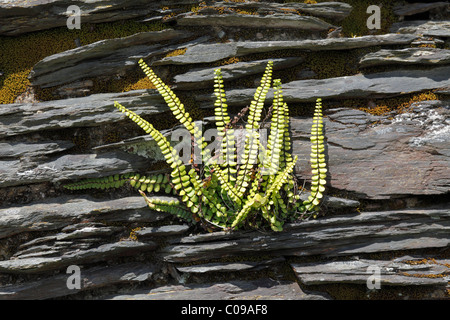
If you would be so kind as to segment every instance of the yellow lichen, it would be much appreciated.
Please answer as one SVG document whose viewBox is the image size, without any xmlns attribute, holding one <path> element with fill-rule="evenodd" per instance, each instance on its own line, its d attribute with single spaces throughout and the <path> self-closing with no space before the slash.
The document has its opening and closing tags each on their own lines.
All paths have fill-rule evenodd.
<svg viewBox="0 0 450 320">
<path fill-rule="evenodd" d="M 187 50 L 187 48 L 180 48 L 182 49 L 177 49 L 166 54 L 165 57 L 172 57 L 181 55 L 185 54 L 185 53 Z"/>
<path fill-rule="evenodd" d="M 34 65 L 39 61 L 46 57 L 67 50 L 76 48 L 75 40 L 78 38 L 82 45 L 89 44 L 101 40 L 128 36 L 139 32 L 152 31 L 160 31 L 167 27 L 161 23 L 155 22 L 145 24 L 134 21 L 120 21 L 116 22 L 97 24 L 83 24 L 82 28 L 70 30 L 65 27 L 58 28 L 26 34 L 14 37 L 0 36 L 0 69 L 4 74 L 0 79 L 0 104 L 12 103 L 31 84 L 27 78 Z M 47 90 L 44 96 L 49 98 L 49 91 Z"/>
</svg>

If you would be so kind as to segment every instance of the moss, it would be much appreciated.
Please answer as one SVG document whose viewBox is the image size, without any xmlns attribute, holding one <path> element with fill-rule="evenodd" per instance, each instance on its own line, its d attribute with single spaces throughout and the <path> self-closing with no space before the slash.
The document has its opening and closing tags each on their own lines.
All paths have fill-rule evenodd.
<svg viewBox="0 0 450 320">
<path fill-rule="evenodd" d="M 75 40 L 78 38 L 83 45 L 106 39 L 128 36 L 138 32 L 153 31 L 159 31 L 166 28 L 162 23 L 154 22 L 145 24 L 129 20 L 98 24 L 83 24 L 81 29 L 70 30 L 64 27 L 26 34 L 14 37 L 0 37 L 0 69 L 5 74 L 0 79 L 0 104 L 13 103 L 19 94 L 23 93 L 30 84 L 27 77 L 35 64 L 39 61 L 48 56 L 71 49 L 76 47 Z M 48 100 L 52 98 L 49 90 L 38 90 L 38 96 Z"/>
<path fill-rule="evenodd" d="M 166 54 L 165 57 L 172 57 L 182 55 L 184 55 L 187 50 L 187 48 L 180 48 L 182 49 L 177 49 Z"/>
</svg>

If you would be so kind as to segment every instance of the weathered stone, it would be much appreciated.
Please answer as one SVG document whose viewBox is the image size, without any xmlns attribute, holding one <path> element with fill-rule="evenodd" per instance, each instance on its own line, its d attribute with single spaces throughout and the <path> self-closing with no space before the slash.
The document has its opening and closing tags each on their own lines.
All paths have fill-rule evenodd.
<svg viewBox="0 0 450 320">
<path fill-rule="evenodd" d="M 107 22 L 130 19 L 144 16 L 151 13 L 160 11 L 160 6 L 169 5 L 195 4 L 198 1 L 174 0 L 167 0 L 156 2 L 149 2 L 145 0 L 110 0 L 100 1 L 80 0 L 75 3 L 69 0 L 39 0 L 29 1 L 3 0 L 0 4 L 0 15 L 2 18 L 2 23 L 0 27 L 0 35 L 15 35 L 58 27 L 66 26 L 67 22 L 68 16 L 73 14 L 73 11 L 68 11 L 68 7 L 74 4 L 79 6 L 81 15 L 81 23 L 94 23 Z"/>
<path fill-rule="evenodd" d="M 189 230 L 190 226 L 188 225 L 166 225 L 168 226 L 154 227 L 150 227 L 142 228 L 134 232 L 139 239 L 142 237 L 146 238 L 147 237 L 159 237 L 166 236 L 181 235 L 185 233 Z"/>
<path fill-rule="evenodd" d="M 334 38 L 314 40 L 282 41 L 254 41 L 238 42 L 236 46 L 236 54 L 241 55 L 291 49 L 318 51 L 325 50 L 347 50 L 374 46 L 395 45 L 406 45 L 412 42 L 416 37 L 412 35 L 402 34 L 385 34 L 381 35 L 371 35 L 352 38 Z"/>
<path fill-rule="evenodd" d="M 445 10 L 449 7 L 449 3 L 447 2 L 433 2 L 429 3 L 408 3 L 407 5 L 403 5 L 397 6 L 394 9 L 394 14 L 398 15 L 399 16 L 408 16 L 425 12 L 435 9 Z"/>
<path fill-rule="evenodd" d="M 263 16 L 253 15 L 225 14 L 212 14 L 208 15 L 186 15 L 176 20 L 179 26 L 219 26 L 230 27 L 263 28 L 288 28 L 313 31 L 326 31 L 334 25 L 332 25 L 318 18 L 310 16 L 291 15 L 281 14 L 275 14 Z"/>
<path fill-rule="evenodd" d="M 120 300 L 231 300 L 235 299 L 244 300 L 306 300 L 327 299 L 323 296 L 314 294 L 307 294 L 302 291 L 296 282 L 278 281 L 263 278 L 251 281 L 234 281 L 222 283 L 204 284 L 171 285 L 157 288 L 137 290 L 128 294 L 110 296 L 105 299 Z"/>
<path fill-rule="evenodd" d="M 185 267 L 176 267 L 177 270 L 184 273 L 201 274 L 216 272 L 233 272 L 246 270 L 247 271 L 256 271 L 268 268 L 277 263 L 286 261 L 283 257 L 279 257 L 271 260 L 263 261 L 249 261 L 243 262 L 213 263 L 203 264 Z"/>
<path fill-rule="evenodd" d="M 25 156 L 29 157 L 38 156 L 49 155 L 55 153 L 61 152 L 70 149 L 75 145 L 69 141 L 50 141 L 52 142 L 28 143 L 15 142 L 11 143 L 5 142 L 0 142 L 0 158 L 4 159 L 11 158 L 19 158 Z"/>
<path fill-rule="evenodd" d="M 410 112 L 396 116 L 390 121 L 388 116 L 373 116 L 362 111 L 347 109 L 328 110 L 328 115 L 324 120 L 328 145 L 327 149 L 330 187 L 351 192 L 363 198 L 382 199 L 413 195 L 446 194 L 450 183 L 450 170 L 449 161 L 450 139 L 448 117 L 449 108 L 448 101 L 426 101 L 413 104 Z M 291 124 L 294 154 L 308 154 L 310 145 L 304 142 L 309 136 L 311 123 L 309 119 L 299 118 L 291 118 Z M 308 160 L 299 159 L 297 173 L 302 177 L 311 177 Z M 378 121 L 377 125 L 371 124 Z"/>
<path fill-rule="evenodd" d="M 167 218 L 168 214 L 162 213 L 157 213 L 149 209 L 143 198 L 139 196 L 106 201 L 99 201 L 88 197 L 82 198 L 79 195 L 76 199 L 70 196 L 65 196 L 53 199 L 49 199 L 44 202 L 21 206 L 0 209 L 0 238 L 8 237 L 19 233 L 31 231 L 41 231 L 56 230 L 87 219 L 91 221 L 99 220 L 104 221 L 137 222 L 152 222 Z M 161 196 L 162 200 L 170 198 Z M 43 239 L 48 241 L 53 239 Z"/>
<path fill-rule="evenodd" d="M 431 65 L 446 64 L 450 64 L 450 50 L 434 48 L 426 48 L 418 47 L 416 48 L 409 48 L 394 50 L 383 49 L 376 52 L 369 53 L 362 57 L 359 62 L 361 67 L 368 67 L 384 65 L 399 64 L 403 64 L 407 65 L 414 64 Z"/>
<path fill-rule="evenodd" d="M 194 69 L 186 73 L 175 76 L 174 81 L 176 85 L 175 89 L 186 90 L 212 87 L 214 83 L 214 70 L 217 68 L 208 68 L 204 69 Z M 255 74 L 263 73 L 269 60 L 260 60 L 248 62 L 240 62 L 220 67 L 224 81 L 228 81 Z M 271 59 L 273 62 L 273 69 L 276 70 L 292 67 L 301 63 L 304 59 L 294 57 L 296 58 L 291 58 Z"/>
<path fill-rule="evenodd" d="M 200 14 L 217 13 L 217 10 L 222 10 L 227 13 L 251 9 L 256 10 L 255 13 L 263 15 L 270 15 L 276 13 L 289 14 L 298 15 L 297 11 L 305 13 L 314 16 L 322 17 L 338 21 L 342 20 L 349 15 L 352 9 L 351 5 L 341 2 L 334 2 L 312 3 L 314 4 L 291 2 L 287 3 L 265 2 L 256 2 L 252 1 L 248 2 L 226 2 L 220 1 L 218 2 L 214 1 L 211 5 L 199 10 L 197 13 Z"/>
<path fill-rule="evenodd" d="M 168 51 L 167 46 L 162 45 L 165 41 L 174 40 L 179 41 L 188 37 L 192 36 L 190 33 L 171 29 L 167 29 L 162 31 L 138 33 L 124 38 L 107 39 L 49 56 L 38 62 L 34 67 L 29 77 L 32 85 L 39 86 L 43 88 L 66 84 L 86 78 L 94 78 L 100 76 L 105 77 L 117 75 L 123 76 L 136 65 L 138 60 L 142 58 L 148 58 L 149 56 Z"/>
<path fill-rule="evenodd" d="M 206 44 L 200 44 L 189 47 L 183 55 L 168 57 L 153 62 L 153 65 L 176 64 L 185 64 L 208 63 L 235 56 L 241 56 L 250 54 L 292 49 L 317 51 L 326 50 L 345 50 L 375 46 L 386 45 L 399 45 L 411 43 L 416 37 L 415 35 L 403 34 L 386 34 L 382 35 L 374 35 L 351 38 L 336 38 L 313 40 L 281 41 L 244 41 L 224 43 Z"/>
<path fill-rule="evenodd" d="M 16 160 L 0 161 L 0 187 L 4 187 L 35 183 L 50 181 L 53 182 L 91 178 L 102 176 L 107 176 L 121 173 L 141 171 L 145 170 L 149 165 L 148 160 L 139 156 L 118 151 L 99 154 L 88 154 L 66 155 L 45 161 L 39 160 L 35 161 L 31 159 L 27 161 Z"/>
<path fill-rule="evenodd" d="M 368 272 L 369 267 L 376 267 L 379 272 L 379 285 L 400 286 L 446 286 L 449 279 L 446 275 L 449 271 L 448 260 L 437 260 L 433 259 L 428 262 L 419 260 L 412 260 L 402 257 L 392 261 L 359 259 L 357 260 L 310 263 L 305 264 L 299 263 L 292 263 L 291 265 L 299 280 L 305 285 L 331 284 L 338 283 L 366 284 L 369 276 L 374 273 Z"/>
<path fill-rule="evenodd" d="M 3 105 L 0 111 L 0 138 L 33 132 L 78 127 L 90 127 L 102 124 L 116 122 L 126 118 L 114 107 L 114 100 L 133 109 L 134 112 L 142 116 L 146 116 L 165 112 L 169 110 L 163 99 L 156 91 L 157 90 L 136 90 L 128 92 L 118 93 L 110 93 L 96 94 L 86 97 L 58 100 L 36 103 L 14 104 Z"/>
<path fill-rule="evenodd" d="M 448 76 L 450 72 L 450 66 L 444 66 L 427 69 L 427 73 L 420 69 L 414 70 L 399 70 L 357 75 L 323 79 L 298 80 L 283 84 L 283 99 L 288 103 L 309 102 L 313 102 L 319 97 L 323 99 L 347 99 L 370 98 L 372 99 L 390 97 L 400 95 L 407 93 L 418 92 L 445 87 L 450 85 L 450 80 Z M 244 106 L 249 104 L 253 98 L 255 89 L 234 89 L 227 91 L 227 103 L 231 106 Z M 215 97 L 212 95 L 202 95 L 197 98 L 204 108 L 212 108 Z M 273 99 L 273 90 L 270 90 L 267 95 L 267 100 Z"/>
<path fill-rule="evenodd" d="M 160 254 L 166 262 L 189 262 L 231 257 L 245 255 L 297 256 L 321 255 L 330 256 L 336 256 L 354 254 L 416 249 L 445 247 L 449 245 L 448 233 L 450 226 L 450 209 L 446 208 L 367 212 L 361 214 L 343 215 L 325 217 L 315 220 L 311 220 L 285 226 L 282 232 L 265 234 L 257 231 L 239 232 L 228 233 L 224 232 L 180 238 L 180 243 L 169 246 L 160 250 Z"/>
<path fill-rule="evenodd" d="M 450 21 L 436 21 L 418 20 L 416 21 L 405 21 L 401 22 L 393 23 L 390 29 L 390 32 L 404 34 L 414 34 L 423 36 L 434 37 L 450 37 Z"/>
<path fill-rule="evenodd" d="M 154 265 L 133 262 L 111 266 L 94 267 L 86 269 L 83 268 L 80 273 L 80 281 L 81 289 L 71 288 L 67 286 L 68 274 L 57 275 L 34 281 L 30 281 L 24 284 L 12 285 L 0 287 L 0 300 L 36 300 L 56 298 L 72 295 L 76 293 L 88 290 L 98 289 L 106 286 L 130 283 L 139 283 L 150 280 L 152 276 L 159 268 Z"/>
<path fill-rule="evenodd" d="M 92 263 L 120 257 L 133 255 L 140 252 L 147 252 L 156 249 L 157 245 L 152 242 L 143 243 L 135 241 L 120 241 L 120 242 L 105 244 L 93 249 L 83 250 L 78 250 L 55 257 L 49 257 L 25 258 L 0 261 L 0 271 L 6 273 L 34 273 L 43 272 L 51 270 L 56 270 L 75 263 L 80 266 L 80 265 Z"/>
</svg>

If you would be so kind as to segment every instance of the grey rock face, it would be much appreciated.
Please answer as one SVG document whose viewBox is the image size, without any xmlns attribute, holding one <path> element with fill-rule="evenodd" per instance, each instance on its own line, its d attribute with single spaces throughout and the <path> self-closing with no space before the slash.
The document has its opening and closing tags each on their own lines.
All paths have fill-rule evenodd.
<svg viewBox="0 0 450 320">
<path fill-rule="evenodd" d="M 177 23 L 182 26 L 222 26 L 229 27 L 268 28 L 289 28 L 313 31 L 322 31 L 327 30 L 334 26 L 318 18 L 310 16 L 289 15 L 281 14 L 275 14 L 264 16 L 229 14 L 225 14 L 223 15 L 209 15 L 205 16 L 197 15 L 185 16 L 181 18 L 177 19 Z"/>
<path fill-rule="evenodd" d="M 443 37 L 447 38 L 450 37 L 450 22 L 445 20 L 443 21 L 435 21 L 419 20 L 414 21 L 405 21 L 401 22 L 393 23 L 391 27 L 390 32 L 396 33 L 407 34 L 415 34 L 423 36 L 434 37 Z"/>
<path fill-rule="evenodd" d="M 86 97 L 66 99 L 37 103 L 12 104 L 6 105 L 0 111 L 0 138 L 28 133 L 66 128 L 81 127 L 90 127 L 121 120 L 125 118 L 114 106 L 114 100 L 126 106 L 131 106 L 136 113 L 142 116 L 155 114 L 168 111 L 169 109 L 160 95 L 153 90 L 136 90 L 131 92 L 97 94 Z"/>
<path fill-rule="evenodd" d="M 86 78 L 94 78 L 99 76 L 106 77 L 111 77 L 115 75 L 123 75 L 137 64 L 137 61 L 142 58 L 146 58 L 154 54 L 162 53 L 168 50 L 167 45 L 162 45 L 163 42 L 174 40 L 180 41 L 192 35 L 187 32 L 166 29 L 166 30 L 155 32 L 144 32 L 121 38 L 103 40 L 77 48 L 59 53 L 45 58 L 37 63 L 34 67 L 29 77 L 33 86 L 40 86 L 43 88 L 66 84 Z"/>
<path fill-rule="evenodd" d="M 214 70 L 217 68 L 208 68 L 204 69 L 195 69 L 183 74 L 178 75 L 173 78 L 176 85 L 176 89 L 185 90 L 210 87 L 214 84 Z M 237 79 L 254 74 L 263 73 L 269 60 L 261 60 L 249 62 L 240 62 L 220 67 L 224 81 Z M 274 66 L 274 70 L 283 69 L 291 67 L 299 64 L 304 60 L 301 58 L 293 58 L 272 59 Z"/>
<path fill-rule="evenodd" d="M 409 48 L 394 50 L 383 49 L 376 52 L 370 53 L 362 57 L 359 62 L 361 67 L 366 67 L 396 64 L 413 65 L 417 64 L 423 65 L 427 65 L 450 64 L 450 50 L 434 48 L 422 48 Z"/>
<path fill-rule="evenodd" d="M 174 285 L 132 292 L 128 294 L 110 296 L 105 298 L 115 300 L 230 300 L 234 299 L 251 300 L 300 300 L 325 299 L 323 296 L 311 294 L 305 294 L 295 282 L 279 281 L 268 279 L 261 279 L 250 281 L 233 281 L 225 283 L 192 284 L 188 285 Z"/>
</svg>

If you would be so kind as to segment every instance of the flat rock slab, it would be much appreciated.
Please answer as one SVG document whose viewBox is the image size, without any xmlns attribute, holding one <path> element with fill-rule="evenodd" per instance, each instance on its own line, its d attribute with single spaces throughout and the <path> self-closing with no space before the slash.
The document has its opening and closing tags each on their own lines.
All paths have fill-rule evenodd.
<svg viewBox="0 0 450 320">
<path fill-rule="evenodd" d="M 149 241 L 145 243 L 125 240 L 120 242 L 104 244 L 92 249 L 80 250 L 54 257 L 44 257 L 13 259 L 0 261 L 0 272 L 7 273 L 40 273 L 52 270 L 57 270 L 68 266 L 74 264 L 80 265 L 103 261 L 124 256 L 136 255 L 134 254 L 155 250 L 157 246 L 155 243 Z"/>
<path fill-rule="evenodd" d="M 99 220 L 104 221 L 137 222 L 153 222 L 167 218 L 168 214 L 162 213 L 157 213 L 149 209 L 143 198 L 140 196 L 101 201 L 86 197 L 85 198 L 68 196 L 58 197 L 60 198 L 49 199 L 45 202 L 0 209 L 0 238 L 9 237 L 19 233 L 33 231 L 42 231 L 57 230 L 86 220 L 93 221 Z M 162 196 L 160 198 L 168 200 L 173 199 Z"/>
<path fill-rule="evenodd" d="M 183 55 L 168 57 L 153 62 L 153 65 L 176 64 L 185 64 L 208 63 L 235 56 L 242 56 L 257 53 L 271 52 L 279 50 L 287 50 L 291 49 L 316 51 L 327 50 L 345 50 L 375 46 L 388 45 L 408 45 L 418 37 L 410 34 L 385 34 L 383 35 L 372 35 L 353 38 L 335 38 L 312 40 L 284 41 L 243 41 L 226 43 L 206 44 L 200 44 L 189 47 Z"/>
<path fill-rule="evenodd" d="M 195 69 L 191 70 L 186 73 L 178 75 L 174 77 L 175 89 L 183 90 L 187 90 L 203 88 L 211 88 L 214 84 L 214 70 L 218 68 L 206 68 L 202 69 Z M 249 62 L 240 62 L 220 67 L 222 74 L 223 81 L 229 81 L 256 74 L 263 74 L 269 60 L 270 59 L 258 60 Z M 293 58 L 289 58 L 271 59 L 274 64 L 273 70 L 277 70 L 292 67 L 301 63 L 304 59 L 295 57 Z"/>
<path fill-rule="evenodd" d="M 448 275 L 449 269 L 448 264 L 449 260 L 431 260 L 427 262 L 408 260 L 404 258 L 398 258 L 393 261 L 375 260 L 368 260 L 364 259 L 356 260 L 313 263 L 304 264 L 300 263 L 293 263 L 291 265 L 300 282 L 306 285 L 340 284 L 344 283 L 359 284 L 366 284 L 370 276 L 376 271 L 380 281 L 381 286 L 387 285 L 392 286 L 441 286 L 445 287 L 450 279 Z"/>
<path fill-rule="evenodd" d="M 0 161 L 0 187 L 5 187 L 44 182 L 56 182 L 85 179 L 112 175 L 121 173 L 143 171 L 147 169 L 149 164 L 147 159 L 139 156 L 119 151 L 113 151 L 100 154 L 70 154 L 47 160 L 31 159 L 23 160 L 10 160 Z"/>
<path fill-rule="evenodd" d="M 150 280 L 153 275 L 160 269 L 154 265 L 134 262 L 110 266 L 86 268 L 81 269 L 80 276 L 80 289 L 73 288 L 69 289 L 67 286 L 68 274 L 57 275 L 34 281 L 30 281 L 24 284 L 4 286 L 0 288 L 0 300 L 38 300 L 63 297 L 72 295 L 83 291 L 97 289 L 112 285 L 139 283 Z"/>
<path fill-rule="evenodd" d="M 221 272 L 225 272 L 250 271 L 257 271 L 265 269 L 272 267 L 275 263 L 284 262 L 285 260 L 282 256 L 271 260 L 263 261 L 245 261 L 241 262 L 217 263 L 210 263 L 191 266 L 183 267 L 176 267 L 177 270 L 183 273 L 196 274 L 200 274 Z"/>
<path fill-rule="evenodd" d="M 124 76 L 127 72 L 137 65 L 138 60 L 147 58 L 155 54 L 160 54 L 170 50 L 167 43 L 163 44 L 165 42 L 171 41 L 179 42 L 193 35 L 188 32 L 169 29 L 153 32 L 142 32 L 123 38 L 107 39 L 49 56 L 38 62 L 33 68 L 29 76 L 32 85 L 44 88 L 62 85 L 78 81 L 85 78 L 108 77 L 112 77 L 116 75 Z"/>
<path fill-rule="evenodd" d="M 80 13 L 81 23 L 97 23 L 131 19 L 144 16 L 150 13 L 160 11 L 160 4 L 156 2 L 149 2 L 145 0 L 110 0 L 100 1 L 80 0 L 75 3 L 70 0 L 35 0 L 31 1 L 15 0 L 3 0 L 0 4 L 0 15 L 2 18 L 2 24 L 0 27 L 0 35 L 5 35 L 12 36 L 30 32 L 66 26 L 68 15 L 73 13 L 67 10 L 70 5 L 77 5 L 80 9 Z M 193 4 L 193 1 L 173 0 L 168 0 L 165 4 L 174 5 Z"/>
<path fill-rule="evenodd" d="M 376 52 L 369 53 L 362 57 L 359 62 L 361 67 L 369 67 L 385 65 L 429 65 L 450 64 L 450 50 L 435 48 L 429 48 L 413 47 L 415 48 L 410 48 L 394 50 L 383 49 Z"/>
<path fill-rule="evenodd" d="M 450 7 L 448 2 L 434 2 L 430 3 L 409 3 L 406 5 L 396 6 L 394 9 L 394 14 L 398 15 L 399 16 L 408 16 L 425 12 L 436 9 L 445 10 Z"/>
<path fill-rule="evenodd" d="M 372 99 L 396 96 L 404 94 L 429 90 L 445 87 L 450 85 L 450 80 L 448 76 L 450 73 L 450 66 L 443 66 L 431 68 L 425 72 L 419 69 L 415 70 L 399 70 L 357 75 L 323 79 L 301 80 L 289 82 L 283 85 L 283 99 L 288 103 L 314 102 L 317 98 L 328 99 L 349 99 L 370 98 Z M 244 106 L 249 104 L 253 98 L 255 89 L 236 89 L 230 90 L 226 93 L 228 106 Z M 203 95 L 197 99 L 203 103 L 203 107 L 213 107 L 213 103 L 214 99 L 212 95 Z M 273 99 L 273 89 L 267 94 L 267 99 Z"/>
<path fill-rule="evenodd" d="M 401 22 L 393 23 L 390 29 L 390 32 L 398 33 L 403 34 L 414 34 L 422 36 L 435 37 L 441 37 L 446 38 L 450 37 L 450 22 L 445 20 L 443 21 L 414 20 L 415 21 L 405 21 Z"/>
<path fill-rule="evenodd" d="M 345 109 L 328 110 L 324 123 L 326 128 L 329 181 L 331 187 L 352 192 L 362 198 L 377 199 L 386 199 L 404 196 L 431 195 L 442 195 L 448 193 L 450 182 L 450 162 L 449 155 L 450 145 L 449 102 L 434 100 L 414 103 L 410 111 L 396 116 L 390 121 L 387 116 L 374 116 L 359 110 Z M 309 154 L 310 149 L 309 138 L 311 119 L 300 118 L 291 118 L 291 125 L 294 154 L 302 155 Z M 297 173 L 308 180 L 311 175 L 308 160 L 299 159 Z"/>
<path fill-rule="evenodd" d="M 132 108 L 135 113 L 144 116 L 170 111 L 163 99 L 155 90 L 149 90 L 137 90 L 120 93 L 110 93 L 96 94 L 85 97 L 67 99 L 36 103 L 19 103 L 2 105 L 0 112 L 0 138 L 23 134 L 43 131 L 77 127 L 92 127 L 107 123 L 113 123 L 125 119 L 124 115 L 114 107 L 114 100 L 127 107 Z"/>
<path fill-rule="evenodd" d="M 243 300 L 307 300 L 326 299 L 320 295 L 307 294 L 302 291 L 296 282 L 277 281 L 265 278 L 251 281 L 234 281 L 221 283 L 207 284 L 173 285 L 156 288 L 141 290 L 127 294 L 105 297 L 105 299 L 120 300 L 232 300 L 236 299 Z"/>
<path fill-rule="evenodd" d="M 158 253 L 165 261 L 179 263 L 198 262 L 221 258 L 227 258 L 235 256 L 268 255 L 273 257 L 286 256 L 308 256 L 313 255 L 334 256 L 426 248 L 447 247 L 450 242 L 448 235 L 450 228 L 450 209 L 446 208 L 367 212 L 360 214 L 330 216 L 315 220 L 303 221 L 295 224 L 285 225 L 282 232 L 264 234 L 258 231 L 224 232 L 184 237 L 177 243 L 161 249 Z"/>
<path fill-rule="evenodd" d="M 178 25 L 183 26 L 197 27 L 210 26 L 235 27 L 258 28 L 287 28 L 314 31 L 324 31 L 334 26 L 318 18 L 311 16 L 290 15 L 282 14 L 273 14 L 264 16 L 231 14 L 213 14 L 209 15 L 190 15 L 179 18 L 177 20 Z"/>
<path fill-rule="evenodd" d="M 29 157 L 50 155 L 55 153 L 62 152 L 74 147 L 74 144 L 70 141 L 49 141 L 47 142 L 28 143 L 14 142 L 0 142 L 0 159 L 10 159 L 19 158 L 25 156 Z"/>
</svg>

